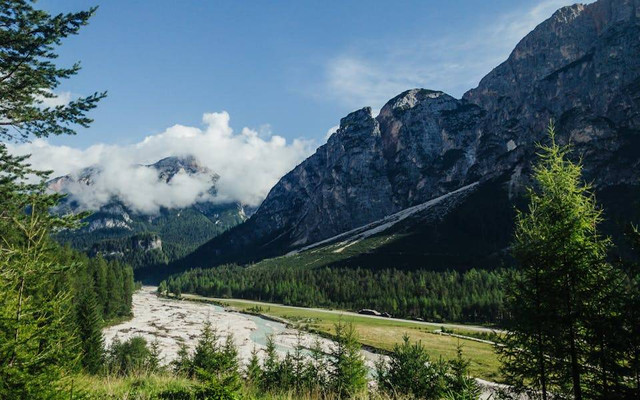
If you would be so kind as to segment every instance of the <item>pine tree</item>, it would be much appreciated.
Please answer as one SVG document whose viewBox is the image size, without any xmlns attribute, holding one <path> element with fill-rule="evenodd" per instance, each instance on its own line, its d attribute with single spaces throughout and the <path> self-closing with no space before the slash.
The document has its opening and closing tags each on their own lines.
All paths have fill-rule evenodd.
<svg viewBox="0 0 640 400">
<path fill-rule="evenodd" d="M 205 323 L 196 346 L 192 361 L 193 366 L 196 376 L 202 376 L 214 373 L 220 370 L 221 365 L 220 354 L 220 346 L 219 342 L 220 338 L 217 328 L 213 327 L 210 321 L 208 319 Z"/>
<path fill-rule="evenodd" d="M 245 376 L 248 381 L 253 384 L 259 383 L 262 377 L 262 370 L 260 366 L 257 349 L 254 347 L 252 350 L 250 359 L 245 369 Z"/>
<path fill-rule="evenodd" d="M 159 342 L 158 343 L 157 339 L 150 345 L 150 351 L 149 358 L 147 364 L 147 369 L 149 373 L 158 373 L 161 369 L 161 354 Z"/>
<path fill-rule="evenodd" d="M 261 382 L 263 390 L 272 390 L 276 388 L 280 381 L 279 375 L 280 361 L 277 353 L 273 335 L 268 335 L 266 341 L 266 346 L 265 350 L 266 356 L 263 365 L 262 378 Z"/>
<path fill-rule="evenodd" d="M 44 184 L 49 174 L 30 169 L 26 157 L 15 157 L 8 154 L 6 143 L 0 143 L 0 398 L 25 398 L 34 399 L 51 397 L 58 388 L 60 378 L 75 362 L 75 341 L 71 330 L 74 320 L 69 282 L 64 279 L 75 266 L 56 262 L 54 255 L 56 248 L 49 235 L 60 229 L 76 226 L 77 217 L 54 217 L 49 215 L 49 209 L 58 203 L 60 196 L 46 194 Z M 86 115 L 105 94 L 96 94 L 75 100 L 63 106 L 43 107 L 43 99 L 54 97 L 54 91 L 62 81 L 74 75 L 80 69 L 77 64 L 69 68 L 60 68 L 52 62 L 57 58 L 56 48 L 64 38 L 77 34 L 80 28 L 85 25 L 95 10 L 52 16 L 41 10 L 34 9 L 30 0 L 5 0 L 0 6 L 0 103 L 0 140 L 5 141 L 27 140 L 33 137 L 46 137 L 50 135 L 73 134 L 76 125 L 87 127 L 91 121 Z M 36 178 L 37 184 L 24 183 L 29 178 Z"/>
<path fill-rule="evenodd" d="M 346 324 L 340 321 L 334 326 L 335 332 L 335 344 L 331 350 L 330 365 L 331 363 L 330 375 L 331 385 L 334 391 L 343 397 L 350 397 L 360 392 L 366 388 L 367 380 L 367 371 L 363 357 L 360 352 L 361 348 L 356 331 L 351 323 Z"/>
<path fill-rule="evenodd" d="M 30 169 L 25 162 L 25 157 L 14 157 L 8 154 L 4 146 L 0 146 L 0 199 L 2 203 L 0 210 L 0 306 L 0 398 L 24 398 L 35 399 L 48 397 L 56 388 L 55 384 L 76 361 L 76 343 L 72 330 L 74 323 L 70 282 L 66 278 L 76 267 L 74 263 L 64 264 L 57 261 L 55 255 L 58 248 L 50 238 L 50 233 L 59 229 L 76 227 L 78 218 L 74 216 L 57 217 L 49 215 L 49 209 L 58 202 L 60 196 L 47 194 L 43 182 L 36 184 L 23 183 L 22 178 L 28 175 L 43 177 L 47 175 Z"/>
<path fill-rule="evenodd" d="M 307 370 L 308 380 L 317 388 L 323 390 L 327 385 L 327 365 L 326 356 L 322 347 L 322 344 L 319 338 L 316 338 L 310 350 L 310 359 L 308 363 Z"/>
<path fill-rule="evenodd" d="M 92 374 L 96 374 L 102 370 L 104 361 L 104 342 L 101 327 L 102 322 L 99 315 L 97 303 L 93 290 L 89 289 L 85 289 L 79 296 L 78 305 L 76 306 L 77 312 L 77 317 L 78 335 L 81 343 L 82 353 L 82 364 L 86 371 Z"/>
<path fill-rule="evenodd" d="M 161 281 L 158 287 L 158 293 L 161 295 L 166 295 L 167 293 L 167 288 L 166 281 Z"/>
<path fill-rule="evenodd" d="M 388 362 L 381 358 L 376 365 L 376 371 L 378 386 L 381 390 L 393 395 L 398 394 L 424 399 L 439 399 L 443 397 L 447 388 L 446 383 L 447 365 L 442 362 L 435 362 L 430 359 L 426 349 L 421 342 L 410 343 L 408 335 L 404 334 L 402 343 L 395 345 Z"/>
<path fill-rule="evenodd" d="M 193 373 L 193 367 L 192 360 L 187 346 L 184 342 L 180 342 L 179 348 L 176 359 L 172 361 L 172 365 L 174 374 L 182 376 L 191 376 Z"/>
<path fill-rule="evenodd" d="M 296 344 L 294 348 L 294 352 L 291 357 L 293 374 L 293 382 L 297 391 L 300 392 L 304 388 L 309 388 L 311 382 L 307 380 L 305 360 L 305 357 L 303 353 L 304 348 L 302 342 L 302 332 L 298 330 L 296 337 Z"/>
<path fill-rule="evenodd" d="M 62 39 L 76 34 L 95 12 L 95 7 L 87 11 L 52 16 L 44 11 L 33 9 L 31 1 L 21 0 L 4 0 L 0 8 L 0 19 L 2 23 L 2 38 L 0 42 L 0 96 L 3 106 L 0 111 L 0 137 L 11 141 L 28 139 L 31 135 L 38 137 L 46 137 L 50 135 L 74 134 L 73 125 L 88 127 L 92 120 L 86 116 L 87 112 L 94 108 L 106 93 L 95 93 L 87 97 L 76 99 L 65 105 L 53 107 L 41 107 L 44 99 L 55 97 L 53 90 L 57 88 L 61 81 L 74 75 L 80 70 L 79 63 L 67 68 L 56 66 L 53 62 L 57 57 L 55 47 L 60 44 Z"/>
<path fill-rule="evenodd" d="M 470 361 L 464 358 L 462 345 L 459 342 L 456 348 L 456 358 L 448 362 L 449 371 L 445 376 L 447 389 L 446 390 L 446 397 L 453 399 L 479 399 L 481 392 L 480 387 L 474 378 L 471 377 L 469 369 Z"/>
<path fill-rule="evenodd" d="M 505 376 L 516 389 L 547 399 L 552 395 L 572 395 L 575 400 L 582 400 L 586 359 L 588 355 L 586 331 L 590 314 L 591 300 L 601 296 L 602 278 L 609 273 L 605 259 L 609 241 L 598 234 L 597 229 L 601 216 L 589 187 L 581 181 L 581 166 L 567 159 L 569 148 L 556 144 L 554 128 L 551 124 L 549 128 L 550 145 L 540 147 L 539 162 L 534 168 L 533 176 L 536 186 L 529 191 L 530 202 L 527 212 L 517 213 L 514 255 L 518 263 L 518 271 L 508 283 L 508 309 L 511 319 L 503 346 L 498 348 Z"/>
</svg>

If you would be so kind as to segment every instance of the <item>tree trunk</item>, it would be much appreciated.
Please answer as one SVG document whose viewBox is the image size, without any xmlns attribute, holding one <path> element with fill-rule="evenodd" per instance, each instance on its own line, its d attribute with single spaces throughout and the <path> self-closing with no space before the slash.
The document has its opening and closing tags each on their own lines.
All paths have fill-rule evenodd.
<svg viewBox="0 0 640 400">
<path fill-rule="evenodd" d="M 538 323 L 538 343 L 540 376 L 542 393 L 542 399 L 547 400 L 547 389 L 546 372 L 546 368 L 544 360 L 543 341 L 542 329 L 540 327 L 540 323 Z M 536 270 L 536 305 L 538 316 L 542 315 L 540 311 L 541 307 L 540 300 L 540 289 L 539 274 Z"/>
<path fill-rule="evenodd" d="M 572 304 L 571 300 L 572 286 L 569 282 L 567 286 L 567 308 L 569 323 L 568 321 L 569 329 L 569 334 L 571 365 L 571 372 L 574 396 L 574 400 L 582 400 L 581 381 L 576 343 L 575 323 L 574 320 Z"/>
<path fill-rule="evenodd" d="M 25 279 L 24 274 L 21 278 L 19 292 L 18 301 L 18 305 L 16 313 L 16 325 L 14 337 L 15 346 L 13 354 L 9 363 L 9 366 L 12 366 L 15 360 L 16 355 L 16 351 L 18 343 L 20 322 L 22 312 L 22 308 L 24 288 Z"/>
</svg>

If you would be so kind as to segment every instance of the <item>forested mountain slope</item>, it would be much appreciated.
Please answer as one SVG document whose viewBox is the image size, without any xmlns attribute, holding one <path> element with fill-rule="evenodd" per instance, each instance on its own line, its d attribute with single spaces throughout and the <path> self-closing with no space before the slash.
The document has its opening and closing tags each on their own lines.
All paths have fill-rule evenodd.
<svg viewBox="0 0 640 400">
<path fill-rule="evenodd" d="M 59 177 L 50 181 L 48 185 L 50 190 L 67 194 L 56 210 L 61 213 L 88 210 L 93 213 L 84 220 L 86 226 L 72 231 L 64 231 L 57 235 L 58 240 L 93 255 L 100 254 L 108 258 L 120 259 L 130 263 L 134 268 L 158 266 L 186 255 L 203 243 L 245 220 L 245 209 L 241 204 L 233 203 L 219 204 L 209 201 L 197 202 L 187 207 L 162 208 L 153 212 L 147 212 L 133 208 L 120 198 L 116 196 L 111 197 L 106 203 L 93 206 L 84 204 L 82 200 L 83 190 L 94 190 L 95 181 L 100 178 L 101 170 L 94 168 L 87 168 L 76 174 Z M 215 186 L 218 176 L 213 172 L 202 166 L 192 157 L 168 157 L 146 167 L 158 174 L 158 179 L 166 183 L 181 175 L 200 176 L 211 181 L 210 192 L 215 193 Z"/>
</svg>

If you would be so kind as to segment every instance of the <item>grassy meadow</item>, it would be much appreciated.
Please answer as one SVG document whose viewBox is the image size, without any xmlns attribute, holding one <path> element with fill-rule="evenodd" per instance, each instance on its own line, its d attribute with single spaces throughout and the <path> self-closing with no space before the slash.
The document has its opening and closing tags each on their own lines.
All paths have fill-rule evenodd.
<svg viewBox="0 0 640 400">
<path fill-rule="evenodd" d="M 470 369 L 473 376 L 490 381 L 501 382 L 502 378 L 499 372 L 499 362 L 491 344 L 444 335 L 438 333 L 443 327 L 449 332 L 465 336 L 491 336 L 491 329 L 469 325 L 425 323 L 383 318 L 377 318 L 332 310 L 293 307 L 246 300 L 210 298 L 185 293 L 183 297 L 188 300 L 201 301 L 216 303 L 237 311 L 258 314 L 285 320 L 297 328 L 323 335 L 333 335 L 334 325 L 340 320 L 353 323 L 363 345 L 384 352 L 392 350 L 395 343 L 399 343 L 405 333 L 414 341 L 421 341 L 427 348 L 432 358 L 450 360 L 456 357 L 456 348 L 458 344 L 463 346 L 464 355 L 471 362 Z"/>
</svg>

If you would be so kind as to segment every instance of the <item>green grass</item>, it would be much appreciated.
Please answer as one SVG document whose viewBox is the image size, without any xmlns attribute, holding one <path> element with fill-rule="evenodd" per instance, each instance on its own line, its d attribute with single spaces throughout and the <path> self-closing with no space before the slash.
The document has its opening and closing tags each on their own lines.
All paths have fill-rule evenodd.
<svg viewBox="0 0 640 400">
<path fill-rule="evenodd" d="M 395 343 L 399 343 L 406 332 L 413 341 L 420 340 L 427 348 L 432 358 L 449 360 L 455 358 L 457 345 L 462 344 L 464 356 L 471 361 L 470 369 L 473 376 L 495 382 L 501 382 L 502 378 L 499 372 L 499 362 L 492 345 L 475 341 L 456 338 L 435 333 L 444 325 L 452 326 L 448 324 L 418 324 L 408 321 L 402 321 L 391 319 L 380 319 L 336 312 L 315 309 L 293 308 L 285 306 L 244 300 L 228 299 L 215 299 L 194 295 L 184 295 L 185 299 L 214 302 L 242 312 L 256 313 L 256 309 L 261 314 L 287 320 L 298 328 L 326 335 L 334 334 L 334 326 L 338 321 L 351 322 L 357 330 L 362 344 L 383 351 L 391 351 Z M 466 329 L 458 325 L 453 331 L 457 334 L 471 336 L 480 333 L 471 326 Z"/>
<path fill-rule="evenodd" d="M 156 399 L 159 394 L 166 390 L 187 389 L 194 387 L 197 383 L 196 381 L 167 374 L 156 374 L 154 375 L 147 375 L 123 377 L 80 375 L 73 378 L 74 398 L 85 399 L 116 399 L 139 400 Z"/>
<path fill-rule="evenodd" d="M 114 400 L 118 399 L 127 400 L 147 400 L 158 399 L 161 393 L 167 391 L 177 392 L 181 390 L 185 392 L 195 388 L 199 385 L 197 381 L 167 374 L 144 375 L 124 377 L 78 375 L 73 377 L 73 398 L 91 400 L 105 399 Z M 339 400 L 336 396 L 330 394 L 314 393 L 299 393 L 293 392 L 275 393 L 263 392 L 252 386 L 244 385 L 239 392 L 239 398 L 245 400 Z M 387 396 L 363 392 L 360 396 L 355 396 L 353 400 L 390 400 Z M 68 396 L 71 398 L 71 391 Z"/>
<path fill-rule="evenodd" d="M 284 266 L 291 265 L 303 268 L 314 268 L 327 266 L 347 260 L 362 254 L 370 252 L 403 237 L 404 235 L 392 234 L 390 235 L 378 235 L 366 238 L 356 242 L 345 246 L 339 242 L 317 247 L 295 254 L 287 255 L 265 259 L 258 262 L 251 267 L 256 267 Z"/>
</svg>

